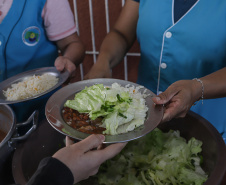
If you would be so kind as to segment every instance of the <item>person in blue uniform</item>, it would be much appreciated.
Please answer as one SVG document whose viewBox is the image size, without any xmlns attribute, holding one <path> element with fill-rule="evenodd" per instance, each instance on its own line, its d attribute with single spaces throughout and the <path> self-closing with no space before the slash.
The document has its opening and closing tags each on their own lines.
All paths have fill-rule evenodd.
<svg viewBox="0 0 226 185">
<path fill-rule="evenodd" d="M 111 77 L 111 69 L 119 63 L 137 38 L 140 45 L 141 58 L 139 65 L 137 83 L 146 87 L 158 95 L 169 87 L 173 83 L 179 80 L 185 79 L 190 80 L 196 78 L 200 78 L 218 70 L 226 66 L 226 1 L 218 0 L 214 1 L 210 0 L 186 0 L 188 1 L 174 0 L 169 1 L 161 0 L 127 0 L 123 8 L 120 15 L 114 26 L 105 38 L 101 46 L 99 55 L 97 61 L 85 77 L 84 79 L 106 77 Z M 199 101 L 196 105 L 191 107 L 191 110 L 201 115 L 214 125 L 219 132 L 225 137 L 226 127 L 225 129 L 226 119 L 225 108 L 226 102 L 226 98 L 212 99 L 204 100 L 202 105 Z"/>
<path fill-rule="evenodd" d="M 0 26 L 0 82 L 20 73 L 23 72 L 38 68 L 55 66 L 59 71 L 68 70 L 71 76 L 73 76 L 76 68 L 82 61 L 84 57 L 85 51 L 84 45 L 78 36 L 73 14 L 72 13 L 68 1 L 55 1 L 55 2 L 47 0 L 24 0 L 18 1 L 8 0 L 6 1 L 0 1 L 1 5 Z M 23 122 L 31 115 L 34 110 L 39 110 L 41 118 L 44 118 L 44 110 L 45 104 L 50 95 L 49 94 L 35 100 L 11 105 L 16 115 L 17 122 Z M 59 56 L 59 51 L 61 52 L 61 56 Z"/>
</svg>

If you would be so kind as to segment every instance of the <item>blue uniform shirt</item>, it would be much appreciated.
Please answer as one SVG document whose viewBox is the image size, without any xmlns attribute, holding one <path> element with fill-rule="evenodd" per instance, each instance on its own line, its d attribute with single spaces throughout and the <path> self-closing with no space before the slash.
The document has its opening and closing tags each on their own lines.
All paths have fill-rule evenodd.
<svg viewBox="0 0 226 185">
<path fill-rule="evenodd" d="M 8 13 L 0 25 L 0 39 L 1 43 L 0 50 L 0 81 L 5 80 L 5 79 L 17 74 L 31 69 L 50 66 L 53 66 L 55 58 L 58 56 L 56 45 L 48 40 L 44 27 L 43 20 L 41 16 L 42 10 L 45 4 L 46 0 L 21 0 L 19 1 L 13 1 L 12 5 Z"/>
<path fill-rule="evenodd" d="M 137 36 L 141 51 L 141 60 L 139 66 L 138 79 L 137 83 L 145 86 L 157 94 L 165 91 L 167 87 L 177 80 L 199 78 L 216 71 L 226 66 L 226 1 L 218 0 L 199 0 L 176 22 L 174 22 L 174 1 L 156 0 L 140 0 L 139 9 L 139 16 L 137 28 Z M 199 103 L 191 109 L 196 112 L 211 122 L 223 136 L 225 140 L 226 128 L 226 116 L 225 112 L 226 108 L 226 98 L 220 98 L 222 99 L 209 100 L 205 100 L 203 105 Z"/>
<path fill-rule="evenodd" d="M 57 49 L 56 45 L 52 42 L 48 40 L 44 27 L 43 18 L 42 20 L 41 14 L 44 6 L 47 0 L 15 0 L 12 5 L 7 15 L 4 19 L 0 25 L 0 81 L 4 80 L 19 73 L 33 69 L 43 67 L 53 66 L 55 60 L 58 55 Z M 44 111 L 44 107 L 47 99 L 47 97 L 43 97 L 36 100 L 18 104 L 12 105 L 18 121 L 22 121 L 26 120 L 34 110 L 38 109 Z"/>
</svg>

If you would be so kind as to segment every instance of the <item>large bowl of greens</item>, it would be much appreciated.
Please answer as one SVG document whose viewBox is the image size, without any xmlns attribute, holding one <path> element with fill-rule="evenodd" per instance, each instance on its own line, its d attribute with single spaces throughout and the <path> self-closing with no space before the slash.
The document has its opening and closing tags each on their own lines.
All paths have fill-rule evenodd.
<svg viewBox="0 0 226 185">
<path fill-rule="evenodd" d="M 221 136 L 215 128 L 206 120 L 195 113 L 189 112 L 185 118 L 177 119 L 162 124 L 150 133 L 143 137 L 133 141 L 130 141 L 120 154 L 112 159 L 105 162 L 101 167 L 97 175 L 87 180 L 80 183 L 80 184 L 117 185 L 179 185 L 183 184 L 194 185 L 220 185 L 226 171 L 226 149 L 225 144 Z"/>
<path fill-rule="evenodd" d="M 158 130 L 154 130 L 142 138 L 128 142 L 128 144 L 119 155 L 103 164 L 101 166 L 97 175 L 81 182 L 80 185 L 101 185 L 105 184 L 110 185 L 112 184 L 117 185 L 121 184 L 125 185 L 162 184 L 166 184 L 171 180 L 173 183 L 168 184 L 202 184 L 204 181 L 204 185 L 224 185 L 221 182 L 226 169 L 226 151 L 225 144 L 221 136 L 213 126 L 206 120 L 190 111 L 185 118 L 177 119 L 159 125 Z M 18 184 L 25 185 L 36 170 L 40 161 L 45 157 L 53 155 L 59 148 L 64 147 L 64 135 L 56 131 L 44 120 L 39 126 L 35 132 L 30 135 L 28 139 L 20 144 L 14 154 L 12 163 L 14 180 Z M 35 156 L 31 151 L 32 149 L 37 151 Z M 157 182 L 152 181 L 154 178 Z"/>
</svg>

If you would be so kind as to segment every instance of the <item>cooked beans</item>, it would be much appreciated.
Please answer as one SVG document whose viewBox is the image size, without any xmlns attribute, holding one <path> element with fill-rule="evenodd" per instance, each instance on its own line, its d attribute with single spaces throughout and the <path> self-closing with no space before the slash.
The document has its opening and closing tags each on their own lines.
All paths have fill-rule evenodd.
<svg viewBox="0 0 226 185">
<path fill-rule="evenodd" d="M 64 107 L 62 113 L 63 113 L 63 117 L 67 124 L 76 129 L 82 132 L 90 134 L 102 134 L 103 131 L 107 129 L 104 128 L 99 126 L 102 124 L 102 119 L 104 118 L 97 118 L 96 120 L 92 120 L 90 119 L 88 114 L 86 113 L 80 113 L 77 111 L 67 107 Z"/>
</svg>

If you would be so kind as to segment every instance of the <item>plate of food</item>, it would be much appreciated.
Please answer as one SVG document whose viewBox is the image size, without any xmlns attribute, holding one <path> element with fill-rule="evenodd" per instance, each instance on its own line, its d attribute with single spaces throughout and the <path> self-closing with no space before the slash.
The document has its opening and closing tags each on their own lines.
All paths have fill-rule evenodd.
<svg viewBox="0 0 226 185">
<path fill-rule="evenodd" d="M 82 140 L 91 134 L 104 134 L 106 138 L 104 143 L 110 143 L 125 142 L 139 138 L 145 135 L 154 129 L 161 121 L 163 114 L 163 106 L 155 106 L 152 100 L 152 97 L 156 96 L 153 92 L 138 84 L 123 80 L 101 78 L 99 79 L 85 80 L 68 85 L 60 89 L 51 96 L 46 104 L 45 113 L 47 119 L 51 126 L 59 132 L 70 137 L 78 140 Z"/>
<path fill-rule="evenodd" d="M 67 71 L 60 72 L 54 67 L 43 67 L 45 68 L 40 68 L 24 72 L 9 78 L 4 81 L 0 83 L 0 104 L 12 104 L 26 101 L 37 98 L 50 92 L 55 89 L 61 85 L 67 80 L 69 76 L 69 72 Z"/>
</svg>

